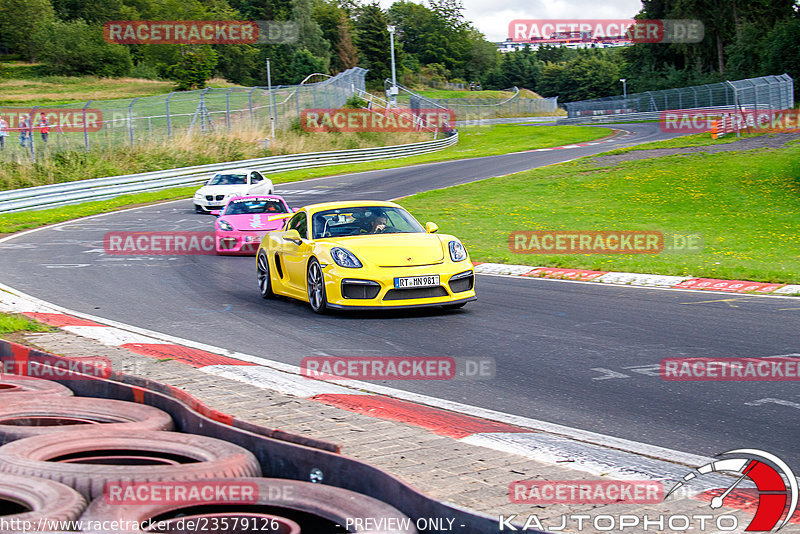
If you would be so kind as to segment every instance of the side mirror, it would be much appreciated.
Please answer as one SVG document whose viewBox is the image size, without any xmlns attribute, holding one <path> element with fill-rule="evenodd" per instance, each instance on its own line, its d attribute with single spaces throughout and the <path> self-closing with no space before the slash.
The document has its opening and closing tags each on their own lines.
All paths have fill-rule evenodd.
<svg viewBox="0 0 800 534">
<path fill-rule="evenodd" d="M 431 234 L 437 232 L 438 230 L 438 225 L 432 222 L 428 222 L 425 224 L 425 228 L 426 232 Z"/>
<path fill-rule="evenodd" d="M 293 242 L 298 245 L 302 243 L 302 239 L 299 233 L 296 229 L 292 229 L 285 232 L 283 236 L 283 240 Z"/>
<path fill-rule="evenodd" d="M 221 214 L 221 210 L 213 210 L 209 212 L 211 213 L 210 214 L 214 216 L 219 217 Z"/>
</svg>

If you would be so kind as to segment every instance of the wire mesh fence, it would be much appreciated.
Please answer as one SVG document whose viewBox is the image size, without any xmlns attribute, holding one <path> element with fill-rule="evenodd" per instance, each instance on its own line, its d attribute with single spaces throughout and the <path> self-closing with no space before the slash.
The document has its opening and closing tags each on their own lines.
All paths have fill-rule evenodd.
<svg viewBox="0 0 800 534">
<path fill-rule="evenodd" d="M 529 98 L 523 98 L 518 88 L 514 87 L 512 96 L 505 99 L 488 99 L 466 98 L 436 99 L 424 97 L 399 84 L 398 85 L 397 105 L 403 107 L 419 107 L 451 109 L 455 112 L 456 119 L 460 121 L 469 121 L 483 119 L 491 119 L 505 117 L 517 117 L 537 115 L 550 115 L 558 112 L 558 97 L 533 99 Z M 388 93 L 392 85 L 391 80 L 386 79 L 385 88 Z"/>
<path fill-rule="evenodd" d="M 681 88 L 647 92 L 564 103 L 569 118 L 576 118 L 607 115 L 615 115 L 685 109 L 721 107 L 734 107 L 748 109 L 791 109 L 794 105 L 793 91 L 794 87 L 792 78 L 787 74 L 779 76 L 768 76 Z"/>
<path fill-rule="evenodd" d="M 289 128 L 305 108 L 337 108 L 343 106 L 350 97 L 365 89 L 365 69 L 356 67 L 317 83 L 288 86 L 262 87 L 207 88 L 202 90 L 178 92 L 155 96 L 116 100 L 93 101 L 77 104 L 20 108 L 2 107 L 0 116 L 6 124 L 0 123 L 0 134 L 6 133 L 4 147 L 0 152 L 0 157 L 6 160 L 39 159 L 51 157 L 66 150 L 88 151 L 103 147 L 131 145 L 147 140 L 159 140 L 196 132 L 229 131 L 256 129 L 268 132 L 273 120 L 276 128 Z"/>
</svg>

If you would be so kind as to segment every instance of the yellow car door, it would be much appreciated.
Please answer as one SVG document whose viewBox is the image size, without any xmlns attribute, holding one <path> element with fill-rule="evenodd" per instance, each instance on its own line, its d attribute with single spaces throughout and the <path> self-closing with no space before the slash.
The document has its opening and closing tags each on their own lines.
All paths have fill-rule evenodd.
<svg viewBox="0 0 800 534">
<path fill-rule="evenodd" d="M 307 215 L 305 211 L 299 211 L 290 220 L 287 227 L 287 231 L 282 234 L 283 244 L 281 248 L 281 254 L 286 275 L 288 289 L 299 297 L 306 298 L 306 265 L 312 250 L 308 235 Z"/>
</svg>

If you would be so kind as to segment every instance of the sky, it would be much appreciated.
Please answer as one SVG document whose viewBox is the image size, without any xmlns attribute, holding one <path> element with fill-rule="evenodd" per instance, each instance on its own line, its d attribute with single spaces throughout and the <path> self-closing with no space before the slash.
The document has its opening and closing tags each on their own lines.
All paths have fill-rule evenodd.
<svg viewBox="0 0 800 534">
<path fill-rule="evenodd" d="M 504 41 L 508 36 L 508 23 L 515 19 L 624 19 L 631 18 L 639 12 L 642 5 L 640 0 L 462 0 L 466 18 L 491 41 Z M 381 7 L 388 8 L 395 0 L 380 0 Z M 422 0 L 414 0 L 418 3 L 426 3 Z"/>
</svg>

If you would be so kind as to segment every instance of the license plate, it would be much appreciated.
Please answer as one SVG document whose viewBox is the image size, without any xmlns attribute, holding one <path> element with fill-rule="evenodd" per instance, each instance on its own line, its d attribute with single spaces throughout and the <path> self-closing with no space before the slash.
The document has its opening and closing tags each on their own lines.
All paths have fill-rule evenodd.
<svg viewBox="0 0 800 534">
<path fill-rule="evenodd" d="M 440 285 L 439 279 L 439 275 L 431 275 L 427 276 L 399 277 L 394 279 L 394 287 L 397 289 L 427 287 L 431 287 Z"/>
</svg>

